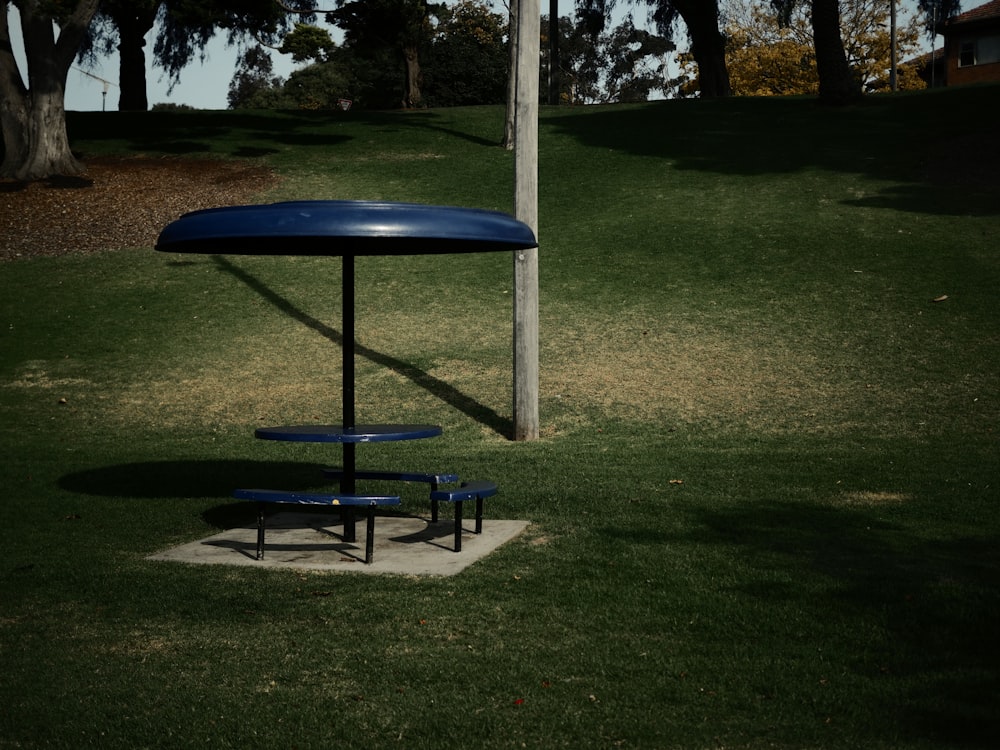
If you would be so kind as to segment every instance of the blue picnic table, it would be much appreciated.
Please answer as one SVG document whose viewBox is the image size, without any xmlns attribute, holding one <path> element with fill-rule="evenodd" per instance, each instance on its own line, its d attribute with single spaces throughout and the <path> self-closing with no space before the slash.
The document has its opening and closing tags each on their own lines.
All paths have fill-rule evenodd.
<svg viewBox="0 0 1000 750">
<path fill-rule="evenodd" d="M 524 250 L 538 245 L 532 229 L 505 213 L 480 209 L 380 201 L 298 201 L 257 205 L 234 206 L 191 212 L 168 225 L 159 236 L 155 249 L 173 253 L 298 256 L 340 256 L 342 260 L 342 376 L 343 382 L 342 419 L 339 424 L 281 426 L 257 429 L 256 436 L 261 439 L 298 442 L 330 442 L 342 445 L 343 467 L 339 473 L 339 494 L 310 495 L 309 505 L 318 503 L 317 497 L 329 497 L 328 504 L 346 508 L 344 532 L 345 541 L 355 541 L 353 507 L 366 504 L 369 509 L 369 531 L 366 561 L 371 562 L 371 542 L 374 505 L 399 503 L 393 496 L 357 496 L 356 446 L 360 443 L 420 439 L 442 434 L 437 425 L 380 424 L 359 424 L 356 419 L 355 348 L 355 259 L 360 256 L 383 256 L 425 254 L 457 254 Z M 442 476 L 457 482 L 453 475 L 422 475 L 432 486 L 436 521 L 436 500 L 475 497 L 478 501 L 497 490 L 488 483 L 469 483 L 465 492 L 442 492 L 437 485 Z M 303 502 L 301 493 L 283 493 L 279 491 L 247 490 L 258 502 Z M 366 472 L 371 475 L 412 481 L 413 474 L 402 472 Z M 263 557 L 263 504 L 259 514 L 258 558 Z M 456 547 L 460 549 L 460 505 L 456 505 Z M 481 487 L 478 496 L 467 488 Z"/>
</svg>

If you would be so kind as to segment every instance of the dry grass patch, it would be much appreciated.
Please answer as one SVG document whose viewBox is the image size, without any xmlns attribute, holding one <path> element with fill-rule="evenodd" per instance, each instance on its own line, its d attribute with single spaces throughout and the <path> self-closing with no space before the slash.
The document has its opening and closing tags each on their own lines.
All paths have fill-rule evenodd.
<svg viewBox="0 0 1000 750">
<path fill-rule="evenodd" d="M 912 500 L 912 496 L 906 493 L 887 491 L 853 491 L 843 493 L 839 498 L 841 503 L 853 506 L 870 507 L 877 507 L 889 505 L 897 505 Z"/>
</svg>

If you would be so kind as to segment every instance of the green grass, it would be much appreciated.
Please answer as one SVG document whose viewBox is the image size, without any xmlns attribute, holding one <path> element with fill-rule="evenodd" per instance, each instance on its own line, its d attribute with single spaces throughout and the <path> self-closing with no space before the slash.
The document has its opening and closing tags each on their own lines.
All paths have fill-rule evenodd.
<svg viewBox="0 0 1000 750">
<path fill-rule="evenodd" d="M 510 264 L 497 256 L 360 259 L 358 305 L 360 418 L 441 423 L 446 433 L 434 441 L 364 448 L 362 462 L 496 479 L 502 488 L 486 515 L 531 520 L 529 532 L 454 578 L 434 579 L 179 566 L 145 560 L 148 554 L 251 518 L 227 493 L 255 482 L 309 488 L 328 450 L 254 442 L 253 427 L 339 414 L 339 263 L 334 259 L 172 256 L 133 250 L 83 257 L 23 259 L 0 267 L 0 444 L 4 449 L 0 514 L 0 745 L 15 747 L 301 747 L 988 748 L 1000 732 L 1000 555 L 998 551 L 998 290 L 997 88 L 872 98 L 858 107 L 831 112 L 804 100 L 741 100 L 542 110 L 540 196 L 543 440 L 510 443 Z M 512 156 L 498 148 L 502 110 L 477 108 L 409 113 L 251 113 L 73 114 L 70 135 L 80 152 L 253 158 L 276 168 L 284 180 L 262 199 L 383 198 L 511 209 Z M 422 492 L 405 489 L 407 511 L 428 512 Z"/>
</svg>

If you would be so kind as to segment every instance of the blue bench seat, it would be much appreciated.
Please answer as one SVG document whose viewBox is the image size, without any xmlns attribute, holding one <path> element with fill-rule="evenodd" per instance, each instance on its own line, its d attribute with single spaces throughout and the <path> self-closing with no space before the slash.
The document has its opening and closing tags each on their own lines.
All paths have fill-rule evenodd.
<svg viewBox="0 0 1000 750">
<path fill-rule="evenodd" d="M 436 522 L 438 518 L 438 502 L 449 502 L 454 503 L 455 512 L 454 529 L 454 545 L 456 553 L 461 551 L 462 539 L 463 503 L 467 500 L 476 500 L 475 527 L 475 534 L 482 533 L 483 503 L 484 498 L 495 495 L 498 490 L 497 486 L 494 482 L 483 480 L 463 482 L 460 487 L 449 489 L 432 489 L 430 496 L 432 504 L 432 522 Z"/>
<path fill-rule="evenodd" d="M 415 482 L 421 482 L 431 485 L 432 490 L 437 489 L 437 485 L 455 483 L 460 479 L 457 474 L 430 474 L 411 472 L 360 470 L 356 470 L 354 475 L 356 479 L 369 480 L 381 480 Z M 326 478 L 337 479 L 342 478 L 344 471 L 340 469 L 329 468 L 321 470 Z"/>
<path fill-rule="evenodd" d="M 233 492 L 233 498 L 258 502 L 257 560 L 264 558 L 265 530 L 265 507 L 270 504 L 304 505 L 342 507 L 353 513 L 354 507 L 367 507 L 367 530 L 365 559 L 366 565 L 373 562 L 375 507 L 382 506 L 398 505 L 402 502 L 400 496 L 349 495 L 337 493 L 309 493 L 264 489 L 238 489 Z"/>
</svg>

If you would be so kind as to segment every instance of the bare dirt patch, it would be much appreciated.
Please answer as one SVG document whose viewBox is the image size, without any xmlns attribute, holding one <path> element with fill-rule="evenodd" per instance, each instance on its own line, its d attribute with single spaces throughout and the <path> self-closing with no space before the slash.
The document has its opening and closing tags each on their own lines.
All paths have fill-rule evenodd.
<svg viewBox="0 0 1000 750">
<path fill-rule="evenodd" d="M 185 213 L 193 210 L 252 202 L 255 197 L 278 182 L 276 175 L 264 167 L 244 162 L 185 158 L 141 158 L 99 157 L 87 160 L 87 173 L 80 177 L 58 177 L 42 182 L 26 183 L 0 180 L 0 262 L 35 256 L 57 256 L 75 253 L 91 253 L 111 249 L 151 247 L 164 226 Z"/>
</svg>

